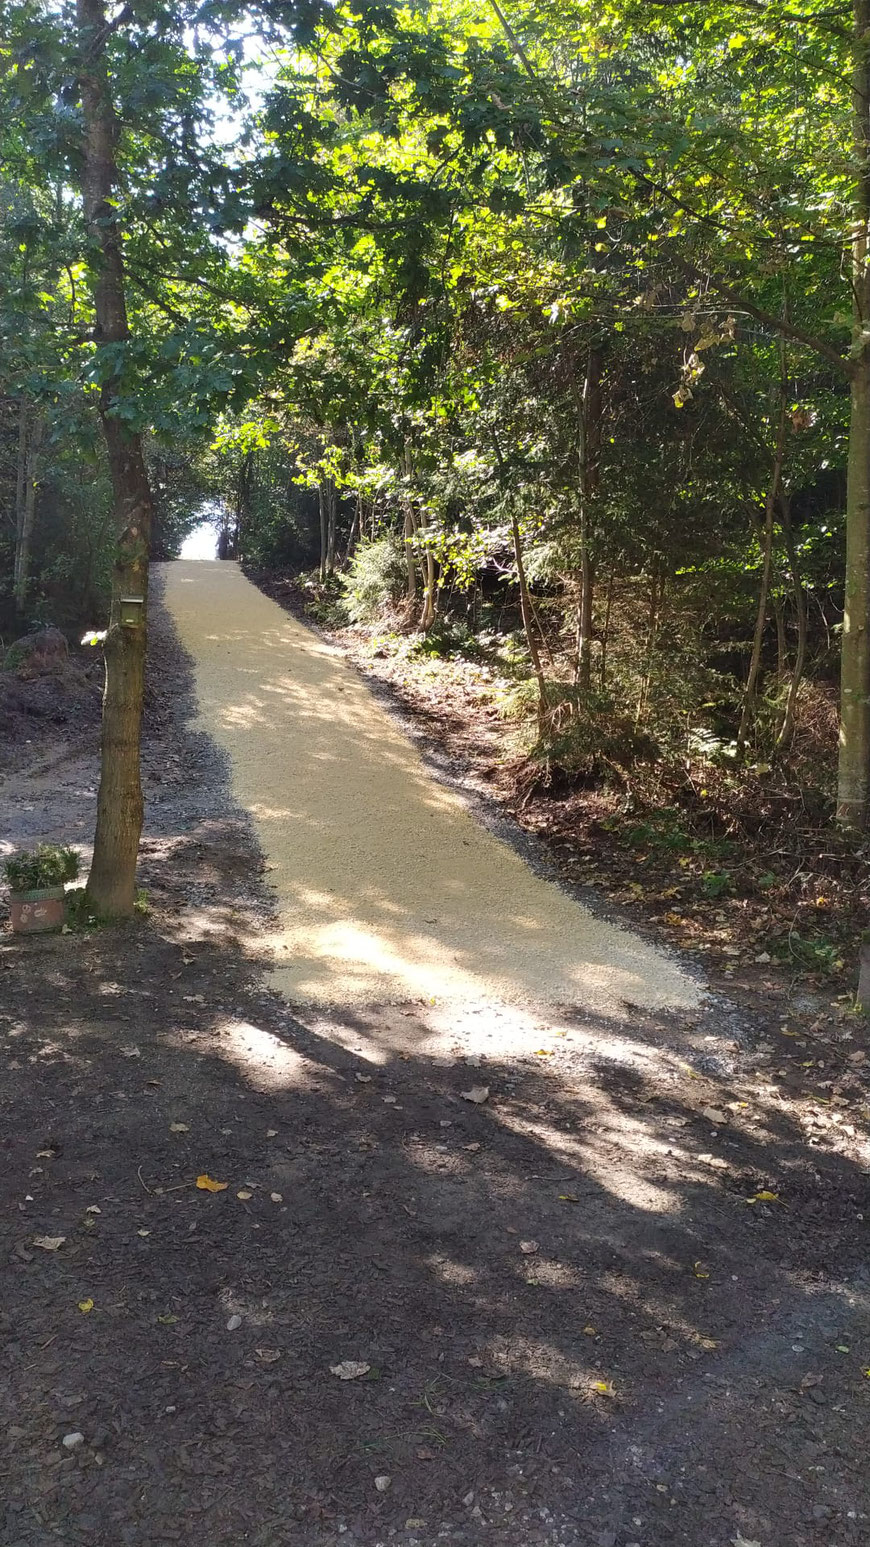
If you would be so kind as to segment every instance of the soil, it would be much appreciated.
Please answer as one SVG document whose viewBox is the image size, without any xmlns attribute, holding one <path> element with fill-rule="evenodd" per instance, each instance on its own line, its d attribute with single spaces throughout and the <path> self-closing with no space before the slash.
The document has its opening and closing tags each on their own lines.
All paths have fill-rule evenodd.
<svg viewBox="0 0 870 1547">
<path fill-rule="evenodd" d="M 497 1016 L 458 1017 L 454 1046 L 430 1042 L 425 1004 L 295 1015 L 265 985 L 256 959 L 274 907 L 248 816 L 234 805 L 221 756 L 194 725 L 189 664 L 155 603 L 145 768 L 148 808 L 142 867 L 148 910 L 131 927 L 21 940 L 0 936 L 4 1254 L 0 1404 L 0 1539 L 5 1547 L 144 1547 L 180 1541 L 203 1547 L 461 1544 L 465 1547 L 727 1547 L 864 1547 L 870 1534 L 870 1484 L 865 1463 L 870 1403 L 870 1272 L 867 1267 L 868 1043 L 865 1023 L 805 981 L 713 998 L 697 1018 L 635 1012 L 617 1022 L 582 1014 L 511 1045 Z M 28 748 L 2 791 L 5 843 L 90 836 L 98 763 L 91 743 L 46 772 L 27 768 Z M 349 1360 L 368 1367 L 347 1380 L 332 1372 Z M 490 1093 L 479 1105 L 462 1097 L 476 1086 Z"/>
</svg>

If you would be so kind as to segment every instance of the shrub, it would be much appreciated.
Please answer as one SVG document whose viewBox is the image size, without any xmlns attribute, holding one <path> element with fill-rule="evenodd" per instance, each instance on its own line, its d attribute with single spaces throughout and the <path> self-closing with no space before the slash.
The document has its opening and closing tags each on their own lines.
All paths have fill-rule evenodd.
<svg viewBox="0 0 870 1547">
<path fill-rule="evenodd" d="M 65 846 L 42 844 L 32 851 L 24 851 L 6 860 L 4 868 L 6 879 L 12 891 L 17 893 L 61 886 L 68 881 L 74 880 L 78 876 L 79 860 L 75 851 Z"/>
<path fill-rule="evenodd" d="M 355 551 L 346 574 L 342 578 L 348 615 L 354 623 L 375 622 L 385 606 L 399 599 L 406 584 L 407 571 L 403 540 L 394 533 L 370 541 L 360 542 Z"/>
</svg>

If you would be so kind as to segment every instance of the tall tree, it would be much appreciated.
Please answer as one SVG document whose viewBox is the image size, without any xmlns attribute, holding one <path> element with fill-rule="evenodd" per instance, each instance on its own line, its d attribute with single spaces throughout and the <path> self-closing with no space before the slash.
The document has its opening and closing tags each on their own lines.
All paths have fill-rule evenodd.
<svg viewBox="0 0 870 1547">
<path fill-rule="evenodd" d="M 136 865 L 143 818 L 140 754 L 146 651 L 146 604 L 153 503 L 140 432 L 127 426 L 121 416 L 117 377 L 109 377 L 100 388 L 100 415 L 111 476 L 117 537 L 109 623 L 105 644 L 106 675 L 102 722 L 101 767 L 93 861 L 87 885 L 88 904 L 101 916 L 120 919 L 132 914 L 136 896 Z M 90 253 L 97 344 L 123 350 L 130 337 L 126 298 L 121 226 L 117 214 L 116 193 L 119 181 L 116 157 L 119 130 L 106 61 L 106 39 L 111 35 L 103 0 L 76 0 L 79 60 L 78 75 L 83 114 L 81 189 Z"/>
</svg>

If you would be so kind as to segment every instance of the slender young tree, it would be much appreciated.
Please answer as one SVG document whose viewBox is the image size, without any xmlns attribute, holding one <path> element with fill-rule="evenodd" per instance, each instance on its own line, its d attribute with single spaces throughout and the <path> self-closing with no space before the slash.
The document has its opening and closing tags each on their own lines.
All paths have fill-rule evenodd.
<svg viewBox="0 0 870 1547">
<path fill-rule="evenodd" d="M 110 378 L 100 389 L 100 414 L 112 482 L 116 537 L 110 620 L 105 643 L 106 674 L 102 721 L 101 768 L 93 862 L 87 885 L 88 904 L 103 917 L 124 918 L 132 914 L 136 896 L 136 864 L 143 819 L 140 754 L 146 648 L 145 610 L 153 503 L 139 432 L 128 429 L 119 415 L 118 388 Z M 96 338 L 99 345 L 117 345 L 120 354 L 129 340 L 121 227 L 116 210 L 118 121 L 112 96 L 105 49 L 110 33 L 103 0 L 76 0 L 79 59 L 78 79 L 83 115 L 81 190 L 90 249 Z M 122 598 L 140 598 L 131 624 L 122 621 Z"/>
</svg>

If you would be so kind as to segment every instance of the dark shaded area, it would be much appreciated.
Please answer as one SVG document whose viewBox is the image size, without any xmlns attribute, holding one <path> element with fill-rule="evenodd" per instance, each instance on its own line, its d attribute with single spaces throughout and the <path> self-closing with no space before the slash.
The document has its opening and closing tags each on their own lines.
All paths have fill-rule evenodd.
<svg viewBox="0 0 870 1547">
<path fill-rule="evenodd" d="M 262 987 L 254 958 L 269 902 L 246 817 L 231 806 L 214 748 L 176 722 L 190 713 L 190 681 L 164 623 L 154 637 L 146 762 L 150 804 L 143 876 L 153 913 L 131 929 L 1 944 L 3 1266 L 0 1454 L 2 1547 L 143 1547 L 177 1541 L 220 1547 L 395 1542 L 724 1547 L 738 1536 L 773 1547 L 866 1543 L 870 1500 L 863 1457 L 870 1409 L 866 1174 L 857 1159 L 812 1143 L 764 1078 L 752 1102 L 717 1130 L 700 1113 L 741 1096 L 758 1060 L 723 1015 L 719 1034 L 637 1014 L 628 1025 L 591 1022 L 578 1010 L 575 1032 L 558 1044 L 547 1031 L 517 1060 L 431 1051 L 422 1005 L 326 1018 L 293 1015 Z M 347 1358 L 371 1364 L 367 1377 L 342 1383 L 329 1367 Z M 80 809 L 90 787 L 73 769 L 64 822 Z M 485 1107 L 470 1106 L 459 1093 L 483 1080 L 492 1092 Z M 192 1184 L 203 1172 L 229 1185 L 214 1196 Z M 37 1236 L 65 1237 L 56 1253 L 33 1246 Z M 760 1189 L 778 1193 L 782 1202 L 746 1204 Z M 77 1431 L 85 1441 L 69 1453 L 61 1439 Z"/>
</svg>

